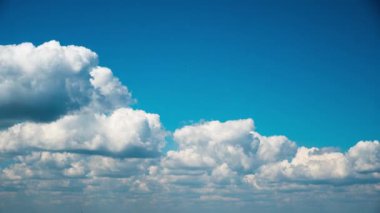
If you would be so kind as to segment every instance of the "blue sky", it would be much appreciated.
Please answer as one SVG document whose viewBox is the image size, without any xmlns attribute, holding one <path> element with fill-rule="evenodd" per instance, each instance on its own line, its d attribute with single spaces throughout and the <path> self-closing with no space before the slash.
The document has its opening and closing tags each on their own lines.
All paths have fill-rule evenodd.
<svg viewBox="0 0 380 213">
<path fill-rule="evenodd" d="M 378 213 L 380 208 L 380 41 L 380 4 L 373 0 L 266 0 L 238 1 L 158 0 L 154 1 L 46 0 L 33 1 L 0 0 L 0 212 L 95 212 L 189 212 L 253 212 L 347 212 Z"/>
<path fill-rule="evenodd" d="M 380 43 L 379 6 L 373 1 L 300 1 L 294 0 L 283 2 L 273 1 L 81 1 L 2 1 L 0 39 L 2 45 L 27 41 L 39 44 L 54 38 L 64 44 L 83 45 L 99 53 L 100 64 L 111 68 L 129 88 L 138 102 L 136 107 L 160 114 L 165 127 L 170 130 L 187 123 L 213 119 L 224 120 L 253 117 L 259 131 L 267 134 L 283 134 L 300 143 L 310 146 L 335 146 L 346 149 L 361 139 L 373 140 L 380 137 L 379 111 L 380 107 L 379 77 L 380 63 Z"/>
</svg>

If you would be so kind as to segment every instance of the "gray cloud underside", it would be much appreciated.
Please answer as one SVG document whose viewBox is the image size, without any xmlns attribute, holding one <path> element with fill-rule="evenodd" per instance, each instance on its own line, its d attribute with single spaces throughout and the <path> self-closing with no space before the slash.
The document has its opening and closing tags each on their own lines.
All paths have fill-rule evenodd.
<svg viewBox="0 0 380 213">
<path fill-rule="evenodd" d="M 54 40 L 38 46 L 28 43 L 0 46 L 0 155 L 0 207 L 12 212 L 21 211 L 20 202 L 28 206 L 38 206 L 42 212 L 49 212 L 49 206 L 67 205 L 62 212 L 71 208 L 86 208 L 94 212 L 102 212 L 107 206 L 117 212 L 122 212 L 125 207 L 138 211 L 177 211 L 177 204 L 182 212 L 187 207 L 192 210 L 212 208 L 223 212 L 234 212 L 233 206 L 238 207 L 243 211 L 250 211 L 254 208 L 262 212 L 275 212 L 280 209 L 296 212 L 311 211 L 319 208 L 318 203 L 332 205 L 324 210 L 338 208 L 353 212 L 357 209 L 349 203 L 360 203 L 369 207 L 367 213 L 377 209 L 376 203 L 380 200 L 380 141 L 360 141 L 346 152 L 329 148 L 303 147 L 283 136 L 264 136 L 257 132 L 252 119 L 203 122 L 179 128 L 172 133 L 165 131 L 158 115 L 131 108 L 130 104 L 134 102 L 128 89 L 115 77 L 110 69 L 97 65 L 97 54 L 83 47 L 61 45 Z M 178 144 L 178 149 L 163 152 L 167 137 L 171 137 Z M 291 209 L 296 203 L 299 208 Z"/>
</svg>

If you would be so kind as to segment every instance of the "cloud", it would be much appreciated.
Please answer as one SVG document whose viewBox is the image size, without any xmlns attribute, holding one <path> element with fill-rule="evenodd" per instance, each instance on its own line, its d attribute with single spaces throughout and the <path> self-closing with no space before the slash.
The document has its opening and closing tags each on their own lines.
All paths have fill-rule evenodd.
<svg viewBox="0 0 380 213">
<path fill-rule="evenodd" d="M 311 148 L 302 147 L 298 148 L 296 155 L 290 160 L 285 160 L 262 165 L 256 173 L 244 176 L 244 180 L 255 188 L 260 189 L 273 186 L 273 183 L 283 184 L 289 182 L 301 184 L 328 184 L 337 185 L 357 184 L 363 182 L 380 182 L 379 161 L 380 146 L 378 141 L 361 141 L 349 149 L 347 153 L 344 153 L 327 149 Z"/>
<path fill-rule="evenodd" d="M 78 201 L 78 194 L 86 193 L 98 203 L 111 197 L 114 199 L 119 190 L 132 193 L 145 193 L 150 190 L 144 178 L 149 172 L 148 168 L 157 164 L 163 148 L 167 134 L 160 122 L 159 115 L 130 108 L 130 104 L 134 102 L 128 89 L 115 77 L 110 69 L 97 65 L 97 55 L 89 49 L 76 46 L 63 46 L 54 40 L 37 46 L 28 43 L 0 46 L 0 123 L 2 127 L 0 135 L 0 209 L 16 202 L 26 196 L 32 196 L 30 205 L 56 205 Z M 108 194 L 103 192 L 112 189 Z"/>
<path fill-rule="evenodd" d="M 212 169 L 225 164 L 234 170 L 242 173 L 254 170 L 261 164 L 267 162 L 271 162 L 289 158 L 294 155 L 296 148 L 295 143 L 289 140 L 284 136 L 277 136 L 265 137 L 254 131 L 253 119 L 245 119 L 243 120 L 238 120 L 222 122 L 218 121 L 211 121 L 184 127 L 176 130 L 173 135 L 179 147 L 179 151 L 169 151 L 163 161 L 163 165 L 170 169 L 188 168 L 199 169 L 205 168 Z"/>
<path fill-rule="evenodd" d="M 0 45 L 0 125 L 6 127 L 22 121 L 52 121 L 69 112 L 77 110 L 91 103 L 95 104 L 97 100 L 102 99 L 98 96 L 104 97 L 117 107 L 121 106 L 120 101 L 125 106 L 132 101 L 128 89 L 124 86 L 114 77 L 109 69 L 97 66 L 97 54 L 84 47 L 69 45 L 71 46 L 61 46 L 59 42 L 55 41 L 50 41 L 37 46 L 30 43 L 24 43 L 17 45 Z M 108 103 L 107 107 L 112 106 Z"/>
<path fill-rule="evenodd" d="M 122 107 L 128 106 L 130 104 L 134 102 L 126 86 L 122 85 L 118 79 L 114 77 L 112 72 L 109 68 L 97 66 L 91 69 L 90 73 L 91 79 L 90 77 L 90 82 L 93 88 L 92 99 L 89 107 L 103 111 L 108 111 Z"/>
<path fill-rule="evenodd" d="M 151 159 L 132 159 L 128 158 L 124 159 L 117 159 L 110 157 L 77 154 L 65 152 L 57 153 L 42 151 L 44 152 L 33 152 L 29 154 L 15 157 L 12 165 L 4 169 L 2 173 L 2 178 L 5 180 L 39 179 L 54 179 L 77 178 L 84 178 L 115 177 L 115 178 L 137 176 L 142 175 L 147 173 L 147 168 L 153 163 Z"/>
<path fill-rule="evenodd" d="M 380 142 L 378 141 L 360 141 L 354 146 L 350 148 L 347 154 L 348 157 L 352 164 L 354 170 L 360 173 L 376 172 L 380 172 Z"/>
<path fill-rule="evenodd" d="M 176 130 L 173 135 L 174 140 L 178 143 L 178 150 L 171 150 L 162 159 L 158 169 L 153 165 L 154 171 L 151 175 L 166 185 L 178 190 L 190 191 L 196 188 L 201 189 L 196 194 L 203 198 L 210 196 L 230 197 L 236 194 L 265 192 L 279 190 L 291 192 L 303 191 L 307 189 L 323 189 L 327 186 L 351 185 L 361 183 L 380 183 L 380 177 L 378 170 L 378 157 L 379 145 L 378 141 L 359 142 L 346 153 L 330 148 L 315 148 L 299 147 L 293 142 L 284 136 L 263 136 L 256 132 L 252 118 L 222 122 L 218 121 L 201 122 L 197 124 L 186 126 Z M 208 188 L 211 195 L 204 192 L 203 188 Z M 247 191 L 247 185 L 252 187 Z"/>
<path fill-rule="evenodd" d="M 158 115 L 147 113 L 141 110 L 134 110 L 128 107 L 133 100 L 127 88 L 115 77 L 109 68 L 97 66 L 97 54 L 83 47 L 75 46 L 61 46 L 57 41 L 51 41 L 38 46 L 28 43 L 13 45 L 0 46 L 0 123 L 5 124 L 19 123 L 0 132 L 0 153 L 10 153 L 27 154 L 33 151 L 67 152 L 122 157 L 152 157 L 157 156 L 164 143 L 165 132 L 160 123 Z"/>
<path fill-rule="evenodd" d="M 212 166 L 213 167 L 225 161 L 232 167 L 243 170 L 251 167 L 253 154 L 249 152 L 257 146 L 256 141 L 254 141 L 251 133 L 254 127 L 252 119 L 231 121 L 223 123 L 216 121 L 207 122 L 190 126 L 186 126 L 175 131 L 173 135 L 176 142 L 178 143 L 179 151 L 169 151 L 167 157 L 163 162 L 169 164 L 173 161 L 176 162 L 182 162 L 177 158 L 182 158 L 185 165 L 181 166 L 191 166 L 198 163 L 199 167 L 205 166 L 206 167 Z M 195 162 L 200 160 L 201 158 L 203 162 Z"/>
<path fill-rule="evenodd" d="M 265 136 L 256 131 L 253 118 L 223 121 L 206 121 L 178 128 L 172 133 L 165 130 L 158 114 L 133 109 L 130 104 L 135 102 L 126 86 L 106 67 L 99 66 L 96 53 L 84 47 L 74 46 L 64 46 L 54 40 L 38 46 L 28 43 L 0 46 L 0 136 L 0 210 L 25 199 L 35 205 L 77 205 L 91 207 L 108 206 L 119 206 L 121 212 L 127 207 L 135 206 L 137 211 L 148 207 L 165 206 L 164 210 L 180 205 L 182 210 L 190 206 L 215 205 L 222 210 L 234 205 L 250 211 L 259 207 L 278 205 L 280 209 L 292 202 L 302 205 L 314 205 L 316 201 L 330 200 L 339 203 L 350 200 L 371 204 L 380 199 L 380 141 L 360 141 L 346 152 L 324 147 L 298 147 L 296 143 L 282 135 Z M 171 138 L 179 147 L 163 153 L 167 137 Z M 103 212 L 94 207 L 92 212 Z"/>
<path fill-rule="evenodd" d="M 21 154 L 33 151 L 70 152 L 74 153 L 91 154 L 119 157 L 154 157 L 159 155 L 160 149 L 164 146 L 166 133 L 163 129 L 157 114 L 152 114 L 139 110 L 135 110 L 128 108 L 120 108 L 114 111 L 110 115 L 90 112 L 81 112 L 64 116 L 56 121 L 48 123 L 39 123 L 27 122 L 18 124 L 0 132 L 0 153 L 10 153 Z"/>
<path fill-rule="evenodd" d="M 256 180 L 263 183 L 276 181 L 278 182 L 291 181 L 303 184 L 313 183 L 316 181 L 330 181 L 341 180 L 348 177 L 350 170 L 348 162 L 343 153 L 337 152 L 328 152 L 326 153 L 322 152 L 317 148 L 313 148 L 299 147 L 296 154 L 290 161 L 286 160 L 262 165 L 254 175 Z M 248 176 L 248 182 L 252 181 L 253 176 Z M 256 181 L 254 185 L 258 184 Z"/>
</svg>

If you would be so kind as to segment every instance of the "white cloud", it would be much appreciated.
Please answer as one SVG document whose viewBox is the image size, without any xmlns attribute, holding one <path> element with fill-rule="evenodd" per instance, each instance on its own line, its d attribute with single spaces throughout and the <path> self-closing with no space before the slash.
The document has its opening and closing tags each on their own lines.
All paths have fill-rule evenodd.
<svg viewBox="0 0 380 213">
<path fill-rule="evenodd" d="M 91 68 L 90 75 L 91 76 L 90 83 L 94 88 L 96 92 L 93 93 L 92 102 L 90 107 L 99 109 L 103 111 L 127 106 L 129 104 L 134 102 L 126 86 L 122 85 L 118 79 L 114 77 L 112 71 L 105 67 L 98 67 Z"/>
<path fill-rule="evenodd" d="M 0 141 L 0 199 L 18 194 L 38 195 L 44 201 L 53 194 L 57 196 L 54 202 L 61 202 L 65 199 L 78 200 L 84 193 L 88 199 L 121 202 L 130 204 L 151 202 L 155 205 L 179 200 L 184 197 L 188 206 L 190 202 L 205 202 L 264 203 L 297 200 L 303 200 L 306 191 L 332 198 L 339 192 L 357 196 L 357 189 L 362 189 L 364 194 L 378 197 L 380 177 L 380 141 L 361 141 L 344 153 L 333 149 L 299 147 L 285 136 L 264 136 L 256 132 L 253 119 L 202 122 L 177 129 L 172 135 L 174 141 L 178 144 L 178 148 L 164 153 L 165 139 L 169 134 L 163 129 L 159 115 L 128 107 L 133 100 L 126 86 L 114 76 L 111 69 L 97 65 L 97 54 L 83 47 L 60 45 L 56 40 L 37 46 L 28 43 L 0 46 Z"/>
<path fill-rule="evenodd" d="M 257 154 L 259 159 L 264 162 L 273 162 L 278 161 L 284 159 L 291 159 L 294 155 L 297 149 L 297 148 L 296 144 L 284 136 L 274 136 L 268 137 L 262 136 L 257 133 L 255 133 L 256 138 L 260 141 L 258 151 L 257 149 Z"/>
<path fill-rule="evenodd" d="M 294 158 L 289 161 L 285 160 L 273 163 L 265 164 L 259 168 L 258 172 L 255 174 L 255 178 L 258 178 L 264 181 L 290 181 L 288 180 L 303 182 L 312 182 L 314 181 L 344 179 L 349 175 L 349 164 L 343 153 L 335 152 L 321 153 L 318 148 L 313 148 L 299 147 L 297 153 Z M 252 177 L 246 177 L 252 182 Z"/>
<path fill-rule="evenodd" d="M 174 132 L 174 140 L 178 143 L 179 151 L 169 151 L 167 155 L 163 160 L 163 165 L 171 169 L 184 167 L 195 168 L 208 168 L 212 170 L 215 167 L 225 165 L 236 171 L 243 172 L 252 171 L 265 162 L 271 162 L 291 158 L 295 153 L 296 147 L 295 143 L 282 136 L 265 137 L 254 131 L 253 119 L 246 119 L 244 120 L 237 120 L 224 122 L 214 121 L 206 122 L 190 126 L 186 126 Z"/>
<path fill-rule="evenodd" d="M 92 178 L 109 177 L 127 177 L 144 175 L 148 173 L 148 168 L 155 162 L 151 159 L 132 159 L 126 158 L 124 159 L 100 156 L 76 154 L 65 152 L 60 153 L 44 152 L 33 152 L 27 155 L 19 156 L 13 158 L 13 163 L 9 166 L 3 169 L 0 175 L 4 180 L 40 179 L 55 179 L 76 178 L 76 177 L 92 179 Z"/>
<path fill-rule="evenodd" d="M 255 173 L 244 176 L 244 181 L 257 189 L 266 189 L 272 187 L 278 187 L 278 185 L 283 185 L 290 182 L 300 184 L 341 184 L 345 185 L 354 184 L 358 184 L 362 182 L 380 182 L 379 164 L 380 146 L 378 141 L 361 141 L 349 149 L 347 153 L 343 153 L 326 149 L 300 147 L 292 160 L 284 160 L 267 164 L 263 164 Z M 296 184 L 292 186 L 298 187 Z"/>
<path fill-rule="evenodd" d="M 254 130 L 253 120 L 247 119 L 223 122 L 217 121 L 204 122 L 184 127 L 176 130 L 173 135 L 175 140 L 178 144 L 178 150 L 169 151 L 161 161 L 161 169 L 155 169 L 152 175 L 157 177 L 166 184 L 178 185 L 184 187 L 192 185 L 200 187 L 208 187 L 213 189 L 216 194 L 223 196 L 225 192 L 219 189 L 221 183 L 225 187 L 239 188 L 244 191 L 244 183 L 253 186 L 253 190 L 265 191 L 279 189 L 291 191 L 305 189 L 305 186 L 317 184 L 333 185 L 338 184 L 348 185 L 364 181 L 370 181 L 375 182 L 380 181 L 380 176 L 378 172 L 378 149 L 379 145 L 378 141 L 368 142 L 360 142 L 345 153 L 329 148 L 317 148 L 297 147 L 295 143 L 283 136 L 263 136 Z M 373 172 L 364 176 L 357 173 L 367 171 Z"/>
<path fill-rule="evenodd" d="M 217 166 L 226 163 L 232 168 L 242 170 L 247 170 L 251 168 L 253 162 L 254 154 L 257 143 L 254 139 L 252 133 L 254 127 L 253 120 L 249 119 L 241 120 L 223 122 L 215 121 L 207 122 L 190 126 L 186 126 L 174 132 L 174 140 L 178 143 L 179 151 L 175 151 L 169 152 L 167 158 L 163 161 L 166 163 L 172 161 L 175 163 L 183 162 L 183 164 L 187 164 L 187 166 L 197 165 L 199 167 Z M 178 159 L 180 158 L 184 159 L 182 161 Z"/>
<path fill-rule="evenodd" d="M 178 145 L 178 150 L 171 150 L 162 158 L 160 164 L 150 168 L 150 179 L 161 184 L 166 190 L 188 192 L 193 194 L 201 200 L 220 200 L 234 196 L 233 200 L 237 200 L 243 194 L 253 192 L 245 183 L 244 176 L 255 172 L 260 166 L 271 163 L 293 158 L 297 148 L 295 143 L 283 136 L 274 136 L 266 137 L 261 135 L 255 131 L 253 119 L 243 119 L 223 122 L 217 121 L 202 122 L 197 124 L 186 126 L 176 130 L 173 135 L 174 140 Z M 220 199 L 207 199 L 209 198 L 222 198 Z"/>
<path fill-rule="evenodd" d="M 51 123 L 36 123 L 28 122 L 15 125 L 6 130 L 0 132 L 0 153 L 25 153 L 35 150 L 68 152 L 103 155 L 121 157 L 151 157 L 159 155 L 160 149 L 164 146 L 166 134 L 161 125 L 158 115 L 149 113 L 139 110 L 135 110 L 128 108 L 121 108 L 116 110 L 109 115 L 89 112 L 81 112 L 74 114 L 65 116 Z"/>
<path fill-rule="evenodd" d="M 93 102 L 107 103 L 107 108 L 113 108 L 122 106 L 127 106 L 132 101 L 131 96 L 126 87 L 124 86 L 114 77 L 109 69 L 97 66 L 97 54 L 86 48 L 78 46 L 62 46 L 56 41 L 50 41 L 37 46 L 30 43 L 24 43 L 17 45 L 0 45 L 0 125 L 5 127 L 15 123 L 27 120 L 36 121 L 51 121 L 71 111 L 76 110 Z"/>
<path fill-rule="evenodd" d="M 13 180 L 18 179 L 38 178 L 49 179 L 61 177 L 63 176 L 63 170 L 70 167 L 73 162 L 79 162 L 80 160 L 79 156 L 69 153 L 61 153 L 39 152 L 34 152 L 27 155 L 17 156 L 13 159 L 12 165 L 8 167 L 3 170 L 3 175 L 5 179 Z"/>
<path fill-rule="evenodd" d="M 364 172 L 362 173 L 371 172 L 380 172 L 380 142 L 378 141 L 360 141 L 354 146 L 350 148 L 347 154 L 347 155 L 349 159 L 352 163 L 353 165 L 353 169 L 358 172 Z"/>
<path fill-rule="evenodd" d="M 212 174 L 211 172 L 212 179 L 219 183 L 234 183 L 235 179 L 237 176 L 237 172 L 230 169 L 228 165 L 225 163 L 224 163 L 213 169 Z"/>
</svg>

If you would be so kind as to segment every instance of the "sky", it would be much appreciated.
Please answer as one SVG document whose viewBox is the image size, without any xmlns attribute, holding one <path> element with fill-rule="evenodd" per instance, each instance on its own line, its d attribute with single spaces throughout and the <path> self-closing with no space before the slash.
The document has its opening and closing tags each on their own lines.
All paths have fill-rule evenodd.
<svg viewBox="0 0 380 213">
<path fill-rule="evenodd" d="M 211 211 L 232 212 L 320 212 L 321 208 L 326 212 L 379 212 L 380 205 L 380 93 L 380 4 L 373 0 L 342 0 L 234 1 L 230 0 L 210 1 L 167 0 L 149 1 L 83 0 L 52 1 L 0 0 L 0 199 L 0 212 L 50 212 L 54 210 L 78 212 L 152 212 L 207 212 Z"/>
</svg>

